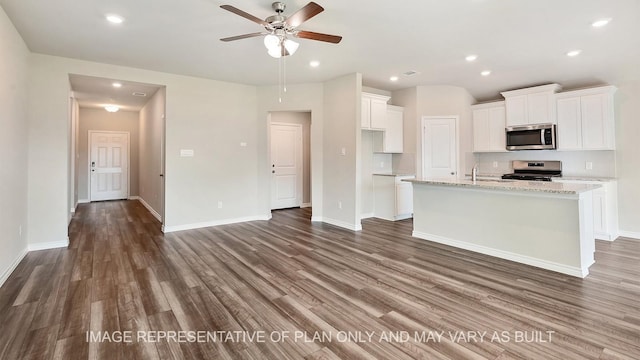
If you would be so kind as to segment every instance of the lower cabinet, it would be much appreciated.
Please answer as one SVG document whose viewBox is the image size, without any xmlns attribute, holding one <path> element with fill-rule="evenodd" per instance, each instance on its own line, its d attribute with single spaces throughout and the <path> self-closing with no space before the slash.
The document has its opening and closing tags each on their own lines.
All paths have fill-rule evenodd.
<svg viewBox="0 0 640 360">
<path fill-rule="evenodd" d="M 415 176 L 391 175 L 377 175 L 373 174 L 374 196 L 374 217 L 392 221 L 406 219 L 412 217 L 413 209 L 413 197 L 412 184 L 407 182 L 403 182 L 402 179 L 413 179 Z"/>
<path fill-rule="evenodd" d="M 553 181 L 569 183 L 592 184 L 597 184 L 603 186 L 593 191 L 593 212 L 594 234 L 596 239 L 611 241 L 615 240 L 618 235 L 618 222 L 617 199 L 617 181 L 598 181 L 576 180 L 555 180 Z"/>
</svg>

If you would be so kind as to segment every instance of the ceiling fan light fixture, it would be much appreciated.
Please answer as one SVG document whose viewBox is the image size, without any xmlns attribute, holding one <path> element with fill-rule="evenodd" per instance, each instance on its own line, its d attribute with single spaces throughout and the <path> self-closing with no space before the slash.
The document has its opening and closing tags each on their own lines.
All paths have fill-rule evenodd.
<svg viewBox="0 0 640 360">
<path fill-rule="evenodd" d="M 286 39 L 283 41 L 283 45 L 289 55 L 293 55 L 297 50 L 299 46 L 299 43 L 296 42 L 288 39 Z"/>
<path fill-rule="evenodd" d="M 278 47 L 273 47 L 268 50 L 268 54 L 273 57 L 275 58 L 279 58 L 282 57 L 282 50 L 280 46 L 276 46 Z"/>
<path fill-rule="evenodd" d="M 280 39 L 278 36 L 271 34 L 265 36 L 264 40 L 264 44 L 265 46 L 268 50 L 275 49 L 279 48 L 280 43 Z"/>
</svg>

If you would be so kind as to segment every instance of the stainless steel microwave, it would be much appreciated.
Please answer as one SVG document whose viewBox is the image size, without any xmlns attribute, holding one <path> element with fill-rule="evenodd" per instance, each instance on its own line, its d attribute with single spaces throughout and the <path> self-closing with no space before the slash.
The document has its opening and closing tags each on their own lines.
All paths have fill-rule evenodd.
<svg viewBox="0 0 640 360">
<path fill-rule="evenodd" d="M 529 125 L 509 127 L 505 128 L 506 136 L 506 149 L 511 151 L 518 150 L 539 150 L 556 149 L 556 129 L 554 124 L 533 124 Z"/>
</svg>

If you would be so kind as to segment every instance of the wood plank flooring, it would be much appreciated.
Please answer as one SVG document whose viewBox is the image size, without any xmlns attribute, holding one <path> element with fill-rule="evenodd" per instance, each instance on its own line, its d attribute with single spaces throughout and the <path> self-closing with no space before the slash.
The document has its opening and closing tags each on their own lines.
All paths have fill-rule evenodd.
<svg viewBox="0 0 640 360">
<path fill-rule="evenodd" d="M 501 359 L 640 359 L 640 241 L 621 238 L 612 243 L 597 241 L 596 263 L 585 280 L 412 238 L 412 220 L 393 222 L 371 219 L 364 221 L 362 233 L 353 233 L 329 225 L 310 223 L 310 209 L 274 211 L 272 221 L 260 221 L 165 234 L 160 233 L 159 224 L 138 201 L 115 201 L 80 205 L 70 226 L 70 248 L 30 252 L 0 290 L 0 359 Z"/>
</svg>

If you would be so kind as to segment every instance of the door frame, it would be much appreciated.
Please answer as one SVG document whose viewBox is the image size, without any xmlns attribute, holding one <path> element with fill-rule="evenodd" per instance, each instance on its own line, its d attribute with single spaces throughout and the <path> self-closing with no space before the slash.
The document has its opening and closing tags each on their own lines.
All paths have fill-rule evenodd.
<svg viewBox="0 0 640 360">
<path fill-rule="evenodd" d="M 422 116 L 421 119 L 420 135 L 421 139 L 420 146 L 421 144 L 421 162 L 420 167 L 421 171 L 421 175 L 424 179 L 425 175 L 425 161 L 426 157 L 425 154 L 426 150 L 424 133 L 426 124 L 429 120 L 442 119 L 453 119 L 455 122 L 455 138 L 456 144 L 455 149 L 456 153 L 455 157 L 456 161 L 455 169 L 456 173 L 456 178 L 459 179 L 460 177 L 460 132 L 459 115 L 444 115 L 440 116 Z"/>
<path fill-rule="evenodd" d="M 304 167 L 303 146 L 304 142 L 303 137 L 303 125 L 299 124 L 273 121 L 271 119 L 271 114 L 269 114 L 269 163 L 273 164 L 272 154 L 271 152 L 273 139 L 272 135 L 272 125 L 278 125 L 295 127 L 297 132 L 299 132 L 300 136 L 296 142 L 296 147 L 297 153 L 296 160 L 297 164 L 296 169 L 296 181 L 297 187 L 296 196 L 301 209 L 304 203 L 303 178 L 304 177 L 303 172 Z M 273 193 L 274 189 L 273 176 L 269 175 L 271 192 L 269 195 L 270 197 L 270 210 L 273 210 Z"/>
<path fill-rule="evenodd" d="M 126 131 L 95 130 L 88 130 L 88 152 L 87 161 L 88 185 L 87 190 L 88 192 L 87 197 L 90 203 L 93 201 L 91 197 L 92 196 L 91 187 L 92 180 L 91 173 L 91 158 L 92 146 L 91 139 L 93 133 L 99 133 L 122 134 L 126 134 L 127 140 L 127 199 L 131 198 L 130 197 L 130 162 L 131 158 L 130 145 L 130 132 Z"/>
</svg>

